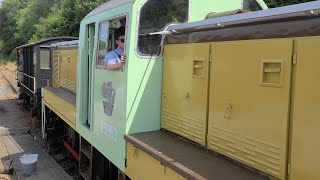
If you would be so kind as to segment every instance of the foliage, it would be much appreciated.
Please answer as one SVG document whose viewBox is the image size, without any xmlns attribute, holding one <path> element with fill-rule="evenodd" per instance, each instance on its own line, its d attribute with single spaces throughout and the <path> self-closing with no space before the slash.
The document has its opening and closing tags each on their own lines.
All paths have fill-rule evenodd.
<svg viewBox="0 0 320 180">
<path fill-rule="evenodd" d="M 99 5 L 109 0 L 3 0 L 2 6 L 0 8 L 0 54 L 14 58 L 16 53 L 15 50 L 16 47 L 24 44 L 34 42 L 44 38 L 59 36 L 78 36 L 79 32 L 80 21 L 91 11 Z"/>
<path fill-rule="evenodd" d="M 168 0 L 164 0 L 160 1 L 156 0 L 149 0 L 143 7 L 141 11 L 141 25 L 140 30 L 143 29 L 154 29 L 152 28 L 161 29 L 163 28 L 170 23 L 181 22 L 185 22 L 187 19 L 186 9 L 188 5 L 188 1 L 186 0 L 174 0 L 176 1 Z"/>
<path fill-rule="evenodd" d="M 80 21 L 91 11 L 99 5 L 107 1 L 108 0 L 94 0 L 96 1 L 88 0 L 62 0 L 61 3 L 56 5 L 52 10 L 48 17 L 40 20 L 39 24 L 36 25 L 37 32 L 33 34 L 32 40 L 35 41 L 44 38 L 55 36 L 78 36 L 79 32 Z"/>
<path fill-rule="evenodd" d="M 0 54 L 2 54 L 6 56 L 10 55 L 12 51 L 16 46 L 17 45 L 22 43 L 21 39 L 17 38 L 16 39 L 17 29 L 17 21 L 19 20 L 19 16 L 16 15 L 19 14 L 19 10 L 26 6 L 29 2 L 28 0 L 24 1 L 20 0 L 5 0 L 5 2 L 4 0 L 0 9 L 0 39 L 2 43 L 0 45 Z"/>
<path fill-rule="evenodd" d="M 35 25 L 39 23 L 40 18 L 46 18 L 48 15 L 52 7 L 56 4 L 58 0 L 30 0 L 26 7 L 19 11 L 17 23 L 17 29 L 18 31 L 15 37 L 19 39 L 23 42 L 28 42 L 30 38 L 36 31 Z"/>
<path fill-rule="evenodd" d="M 64 27 L 60 27 L 61 15 L 61 10 L 59 6 L 57 5 L 55 5 L 52 9 L 47 18 L 40 18 L 39 23 L 35 25 L 36 32 L 33 34 L 31 39 L 29 40 L 33 42 L 34 42 L 44 38 L 60 36 L 64 35 L 62 29 Z"/>
</svg>

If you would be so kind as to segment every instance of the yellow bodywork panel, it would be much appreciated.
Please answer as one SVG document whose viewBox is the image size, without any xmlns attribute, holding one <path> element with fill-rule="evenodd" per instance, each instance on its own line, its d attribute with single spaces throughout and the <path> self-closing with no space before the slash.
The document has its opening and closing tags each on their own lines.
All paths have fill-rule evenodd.
<svg viewBox="0 0 320 180">
<path fill-rule="evenodd" d="M 53 79 L 58 79 L 59 83 L 55 83 L 58 84 L 60 88 L 61 87 L 71 91 L 75 93 L 76 89 L 76 74 L 77 54 L 77 49 L 73 49 L 67 48 L 69 49 L 60 48 L 62 49 L 55 50 L 54 53 L 54 57 L 58 57 L 58 58 L 54 60 L 53 64 L 55 64 L 55 60 L 59 60 L 58 65 L 58 69 L 59 67 L 58 73 L 53 74 Z M 54 76 L 58 76 L 57 78 Z"/>
<path fill-rule="evenodd" d="M 161 121 L 161 127 L 165 129 L 185 137 L 200 144 L 205 145 L 206 141 L 207 114 L 208 82 L 209 56 L 210 48 L 210 44 L 183 44 L 181 45 L 169 45 L 165 46 L 164 55 L 163 87 Z"/>
<path fill-rule="evenodd" d="M 59 73 L 58 77 L 59 81 L 59 86 L 64 87 L 65 83 L 64 84 L 65 80 L 69 79 L 68 77 L 69 71 L 68 73 L 69 65 L 68 60 L 66 56 L 66 52 L 65 51 L 63 52 L 60 51 L 59 58 L 60 56 L 59 69 Z"/>
<path fill-rule="evenodd" d="M 274 39 L 272 40 L 257 40 L 230 42 L 221 42 L 212 44 L 212 58 L 210 77 L 210 86 L 208 134 L 208 148 L 240 161 L 275 177 L 281 179 L 286 179 L 287 148 L 288 126 L 289 119 L 288 115 L 289 111 L 293 41 L 292 39 Z"/>
<path fill-rule="evenodd" d="M 320 174 L 319 165 L 320 161 L 320 143 L 319 139 L 320 135 L 320 113 L 319 109 L 320 105 L 320 88 L 319 84 L 320 80 L 320 53 L 319 49 L 320 45 L 320 37 L 310 39 L 300 39 L 296 41 L 297 62 L 296 69 L 293 98 L 294 98 L 293 104 L 292 123 L 292 138 L 291 161 L 290 180 L 320 180 Z"/>
<path fill-rule="evenodd" d="M 56 49 L 53 49 L 52 67 L 52 86 L 54 87 L 58 87 L 59 85 L 59 71 L 60 55 L 60 50 Z"/>
<path fill-rule="evenodd" d="M 76 129 L 76 109 L 75 105 L 72 104 L 68 102 L 62 98 L 45 88 L 43 88 L 43 101 L 45 105 L 55 113 L 71 127 L 74 129 Z"/>
<path fill-rule="evenodd" d="M 175 172 L 171 169 L 165 166 L 158 161 L 142 151 L 131 144 L 127 142 L 127 165 L 125 173 L 127 175 L 133 180 L 181 180 L 185 179 L 180 175 Z"/>
<path fill-rule="evenodd" d="M 70 51 L 70 55 L 71 55 L 69 63 L 70 63 L 69 68 L 69 80 L 73 82 L 74 83 L 74 87 L 71 87 L 74 89 L 71 89 L 75 92 L 76 75 L 77 63 L 77 56 L 78 52 L 77 54 L 78 50 L 76 49 L 72 50 L 68 50 Z"/>
</svg>

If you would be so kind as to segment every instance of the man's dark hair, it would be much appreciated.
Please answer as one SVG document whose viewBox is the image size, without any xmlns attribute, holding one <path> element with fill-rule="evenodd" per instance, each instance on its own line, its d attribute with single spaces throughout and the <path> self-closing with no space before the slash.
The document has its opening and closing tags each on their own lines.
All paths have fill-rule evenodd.
<svg viewBox="0 0 320 180">
<path fill-rule="evenodd" d="M 115 40 L 118 40 L 120 36 L 126 35 L 125 34 L 125 28 L 124 27 L 120 27 L 116 29 L 114 33 L 115 37 Z"/>
</svg>

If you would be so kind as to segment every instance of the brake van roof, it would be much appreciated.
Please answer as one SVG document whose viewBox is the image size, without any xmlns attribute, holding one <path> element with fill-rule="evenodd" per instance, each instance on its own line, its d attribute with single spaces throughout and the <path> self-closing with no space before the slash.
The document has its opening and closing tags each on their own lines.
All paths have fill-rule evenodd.
<svg viewBox="0 0 320 180">
<path fill-rule="evenodd" d="M 79 39 L 77 37 L 65 36 L 62 36 L 58 37 L 53 37 L 45 39 L 43 39 L 39 41 L 23 45 L 22 45 L 18 47 L 17 48 L 17 49 L 25 47 L 34 46 L 40 44 L 44 44 L 50 41 L 59 40 L 59 39 L 68 40 L 75 40 Z"/>
</svg>

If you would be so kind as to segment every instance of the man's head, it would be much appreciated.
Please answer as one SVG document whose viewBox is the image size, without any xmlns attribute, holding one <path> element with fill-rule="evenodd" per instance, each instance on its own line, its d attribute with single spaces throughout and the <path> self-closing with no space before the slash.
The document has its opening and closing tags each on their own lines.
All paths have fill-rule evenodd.
<svg viewBox="0 0 320 180">
<path fill-rule="evenodd" d="M 22 49 L 18 49 L 18 52 L 19 56 L 22 56 Z"/>
<path fill-rule="evenodd" d="M 117 43 L 118 48 L 122 49 L 122 50 L 124 49 L 125 35 L 125 28 L 123 27 L 119 27 L 121 28 L 116 29 L 114 33 L 115 35 L 116 45 Z"/>
</svg>

